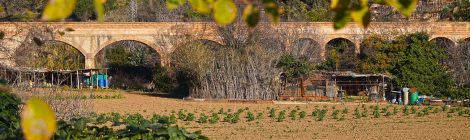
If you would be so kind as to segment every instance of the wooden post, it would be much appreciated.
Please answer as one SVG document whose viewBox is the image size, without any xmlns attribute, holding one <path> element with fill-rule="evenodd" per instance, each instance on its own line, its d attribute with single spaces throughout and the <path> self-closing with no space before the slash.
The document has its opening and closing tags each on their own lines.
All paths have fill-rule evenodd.
<svg viewBox="0 0 470 140">
<path fill-rule="evenodd" d="M 52 77 L 51 86 L 55 85 L 54 84 L 54 72 L 52 71 L 51 73 Z"/>
<path fill-rule="evenodd" d="M 71 71 L 70 76 L 70 88 L 73 88 L 73 73 Z"/>
<path fill-rule="evenodd" d="M 304 97 L 305 96 L 305 92 L 304 85 L 303 77 L 302 76 L 300 84 L 301 88 L 301 97 Z"/>
<path fill-rule="evenodd" d="M 61 74 L 59 72 L 57 75 L 57 81 L 56 79 L 57 83 L 57 86 L 60 86 Z"/>
<path fill-rule="evenodd" d="M 384 75 L 382 75 L 382 97 L 384 101 L 386 101 L 385 94 L 385 84 Z"/>
<path fill-rule="evenodd" d="M 77 70 L 76 73 L 77 85 L 77 89 L 80 89 L 80 83 L 79 74 L 79 70 Z"/>
<path fill-rule="evenodd" d="M 325 96 L 328 96 L 328 89 L 329 91 L 328 86 L 328 79 L 325 79 Z M 334 95 L 333 98 L 334 99 L 335 99 Z"/>
<path fill-rule="evenodd" d="M 105 84 L 107 86 L 105 86 L 107 90 L 109 87 L 109 83 L 108 79 L 109 81 L 108 76 L 108 69 L 105 69 L 105 81 L 106 79 Z"/>
<path fill-rule="evenodd" d="M 99 85 L 98 81 L 99 77 L 99 70 L 97 70 L 97 72 L 96 76 L 97 74 L 96 79 L 96 88 L 99 89 L 100 88 Z"/>
<path fill-rule="evenodd" d="M 94 87 L 93 82 L 93 70 L 90 69 L 90 79 L 89 80 L 91 81 L 89 81 L 91 85 L 92 90 L 94 88 L 93 85 Z"/>
<path fill-rule="evenodd" d="M 43 85 L 44 87 L 46 83 L 46 79 L 44 71 L 42 74 L 42 84 L 45 84 Z"/>
</svg>

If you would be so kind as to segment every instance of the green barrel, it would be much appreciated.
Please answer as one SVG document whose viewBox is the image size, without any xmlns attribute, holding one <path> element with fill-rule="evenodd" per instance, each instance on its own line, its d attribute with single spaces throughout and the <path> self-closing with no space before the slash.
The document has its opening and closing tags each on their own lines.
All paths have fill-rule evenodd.
<svg viewBox="0 0 470 140">
<path fill-rule="evenodd" d="M 414 92 L 416 93 L 411 93 L 409 97 L 409 102 L 410 100 L 409 104 L 414 105 L 415 105 L 418 99 L 418 92 Z"/>
</svg>

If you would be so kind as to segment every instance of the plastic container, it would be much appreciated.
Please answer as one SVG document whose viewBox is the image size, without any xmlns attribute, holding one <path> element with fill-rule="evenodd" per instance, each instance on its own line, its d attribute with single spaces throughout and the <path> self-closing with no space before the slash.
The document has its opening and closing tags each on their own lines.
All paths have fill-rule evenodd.
<svg viewBox="0 0 470 140">
<path fill-rule="evenodd" d="M 102 88 L 105 88 L 107 85 L 107 81 L 103 79 L 99 79 L 98 82 L 98 86 Z"/>
<path fill-rule="evenodd" d="M 411 93 L 409 97 L 409 102 L 410 100 L 409 104 L 411 105 L 415 105 L 417 103 L 418 99 L 418 92 L 413 92 L 415 93 Z"/>
</svg>

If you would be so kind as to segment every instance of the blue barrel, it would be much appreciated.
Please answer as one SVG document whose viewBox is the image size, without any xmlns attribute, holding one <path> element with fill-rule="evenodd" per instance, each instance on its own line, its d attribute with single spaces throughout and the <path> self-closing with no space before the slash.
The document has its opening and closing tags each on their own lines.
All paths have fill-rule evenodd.
<svg viewBox="0 0 470 140">
<path fill-rule="evenodd" d="M 99 79 L 98 82 L 98 86 L 103 88 L 106 87 L 106 80 L 102 79 Z"/>
</svg>

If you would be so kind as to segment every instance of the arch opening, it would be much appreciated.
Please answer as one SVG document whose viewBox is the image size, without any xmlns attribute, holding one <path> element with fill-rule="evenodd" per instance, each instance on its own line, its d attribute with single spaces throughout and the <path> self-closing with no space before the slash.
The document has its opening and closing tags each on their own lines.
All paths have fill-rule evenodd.
<svg viewBox="0 0 470 140">
<path fill-rule="evenodd" d="M 457 44 L 458 46 L 455 47 L 456 52 L 450 55 L 454 56 L 452 58 L 452 65 L 448 65 L 451 70 L 453 75 L 453 78 L 457 86 L 462 87 L 470 88 L 470 72 L 468 68 L 470 67 L 470 38 L 460 40 Z"/>
<path fill-rule="evenodd" d="M 351 41 L 347 39 L 343 38 L 337 38 L 330 40 L 326 45 L 326 55 L 325 53 L 326 59 L 326 64 L 327 64 L 325 69 L 329 70 L 342 71 L 350 70 L 354 70 L 355 66 L 356 53 L 355 52 L 355 44 Z"/>
<path fill-rule="evenodd" d="M 321 55 L 321 45 L 316 41 L 312 39 L 308 38 L 301 38 L 294 42 L 292 46 L 291 44 L 290 50 L 290 53 L 295 57 L 301 59 L 305 59 L 309 62 L 314 64 L 318 64 L 321 63 L 322 60 Z"/>
<path fill-rule="evenodd" d="M 139 90 L 147 90 L 152 91 L 154 87 L 153 77 L 155 70 L 162 68 L 160 58 L 161 60 L 161 55 L 154 49 L 150 46 L 141 42 L 132 40 L 122 40 L 111 43 L 100 50 L 95 56 L 95 63 L 97 67 L 102 68 L 109 68 L 108 76 L 109 75 L 110 86 L 114 88 L 130 89 Z"/>
<path fill-rule="evenodd" d="M 70 70 L 83 69 L 85 66 L 85 57 L 80 50 L 77 49 L 73 46 L 69 44 L 62 41 L 54 40 L 48 40 L 43 42 L 42 41 L 43 45 L 37 45 L 37 43 L 31 42 L 32 43 L 22 44 L 15 52 L 15 62 L 17 66 L 34 68 L 43 69 L 43 68 L 53 70 Z"/>
<path fill-rule="evenodd" d="M 443 48 L 447 53 L 452 53 L 452 49 L 455 47 L 455 43 L 450 39 L 443 37 L 437 37 L 432 39 L 431 38 L 430 42 L 433 43 L 439 47 Z"/>
</svg>

